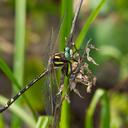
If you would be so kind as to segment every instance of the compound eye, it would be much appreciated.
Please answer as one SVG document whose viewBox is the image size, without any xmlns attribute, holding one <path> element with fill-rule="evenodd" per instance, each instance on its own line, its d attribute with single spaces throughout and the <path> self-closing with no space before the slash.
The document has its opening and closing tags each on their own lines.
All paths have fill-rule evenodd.
<svg viewBox="0 0 128 128">
<path fill-rule="evenodd" d="M 69 46 L 68 48 L 67 46 L 65 49 L 65 52 L 69 52 L 70 50 Z"/>
<path fill-rule="evenodd" d="M 70 58 L 70 56 L 68 52 L 65 52 L 65 57 L 68 61 Z"/>
</svg>

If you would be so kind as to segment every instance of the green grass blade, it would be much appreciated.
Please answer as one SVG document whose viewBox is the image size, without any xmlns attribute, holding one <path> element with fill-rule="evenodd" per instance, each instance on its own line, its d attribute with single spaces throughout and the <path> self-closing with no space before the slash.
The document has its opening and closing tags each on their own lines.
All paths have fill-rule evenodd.
<svg viewBox="0 0 128 128">
<path fill-rule="evenodd" d="M 70 124 L 69 126 L 70 120 L 70 112 L 69 108 L 70 110 L 69 104 L 65 99 L 62 104 L 61 113 L 61 119 L 60 124 L 60 128 L 70 128 Z"/>
<path fill-rule="evenodd" d="M 6 75 L 17 88 L 20 89 L 20 86 L 13 74 L 12 72 L 6 63 L 1 57 L 0 59 L 0 68 Z"/>
<path fill-rule="evenodd" d="M 77 48 L 81 48 L 80 47 L 84 40 L 86 36 L 88 30 L 90 26 L 96 18 L 100 11 L 106 1 L 107 0 L 101 0 L 101 1 L 98 6 L 97 6 L 95 10 L 93 10 L 93 11 L 85 23 L 82 29 L 75 42 Z"/>
<path fill-rule="evenodd" d="M 2 115 L 0 115 L 0 128 L 5 128 L 5 123 Z"/>
<path fill-rule="evenodd" d="M 62 0 L 61 7 L 61 15 L 63 18 L 63 23 L 60 29 L 60 51 L 63 51 L 65 47 L 66 44 L 64 43 L 66 42 L 65 38 L 67 38 L 70 32 L 71 24 L 72 24 L 73 10 L 73 5 L 72 0 Z M 62 104 L 61 113 L 60 128 L 67 128 L 71 127 L 69 125 L 69 103 L 68 105 L 67 101 L 64 101 Z M 66 82 L 65 81 L 64 90 L 66 90 L 67 86 Z"/>
<path fill-rule="evenodd" d="M 21 85 L 23 85 L 23 81 L 24 67 L 24 61 L 25 45 L 25 22 L 26 12 L 25 14 L 26 10 L 26 0 L 16 0 L 16 15 L 15 24 L 16 24 L 15 28 L 16 26 L 15 31 L 15 46 L 14 61 L 14 74 L 17 80 L 20 84 Z"/>
<path fill-rule="evenodd" d="M 14 61 L 14 76 L 15 76 L 17 80 L 20 85 L 23 85 L 23 81 L 24 69 L 24 61 L 25 45 L 25 24 L 26 20 L 25 22 L 26 14 L 26 0 L 16 0 L 15 3 L 15 9 L 16 13 L 15 22 L 15 44 Z M 12 127 L 10 128 L 13 128 L 18 127 L 21 122 L 17 117 L 13 116 L 12 121 Z M 17 91 L 16 90 L 15 86 L 13 86 L 13 92 Z M 18 102 L 20 103 L 19 100 Z"/>
<path fill-rule="evenodd" d="M 106 127 L 110 125 L 110 121 L 109 123 L 110 117 L 109 102 L 107 95 L 105 91 L 101 89 L 98 89 L 95 94 L 89 107 L 87 111 L 85 123 L 85 128 L 93 128 L 93 118 L 94 112 L 97 104 L 101 99 L 101 119 L 102 117 L 100 124 L 101 122 L 101 128 L 108 128 L 110 127 Z"/>
<path fill-rule="evenodd" d="M 60 47 L 59 45 L 60 51 L 63 51 L 65 47 L 66 44 L 64 43 L 66 42 L 65 38 L 67 38 L 69 34 L 71 26 L 73 13 L 72 7 L 73 8 L 72 4 L 72 0 L 62 0 L 61 7 L 61 16 L 63 20 L 60 30 Z"/>
<path fill-rule="evenodd" d="M 22 108 L 17 105 L 15 104 L 17 103 L 13 103 L 13 105 L 8 109 L 10 110 L 14 113 L 21 119 L 29 126 L 32 128 L 35 128 L 36 124 L 35 120 L 33 119 L 35 118 L 32 118 L 31 114 L 26 113 Z M 4 97 L 0 95 L 0 104 L 4 105 L 7 101 L 8 100 Z"/>
<path fill-rule="evenodd" d="M 100 128 L 110 128 L 110 106 L 108 97 L 106 92 L 105 92 L 101 100 L 101 111 L 100 124 Z"/>
<path fill-rule="evenodd" d="M 42 116 L 40 117 L 39 118 L 37 122 L 36 127 L 37 128 L 50 128 L 48 127 L 52 125 L 53 118 L 49 116 Z"/>
<path fill-rule="evenodd" d="M 60 124 L 60 128 L 70 128 L 70 104 L 66 101 L 68 100 L 64 100 L 62 104 L 61 113 L 61 119 Z M 64 84 L 65 88 L 64 88 L 62 96 L 64 97 L 67 92 L 65 91 L 67 91 L 67 87 L 69 84 L 68 78 L 65 78 Z"/>
<path fill-rule="evenodd" d="M 95 94 L 89 107 L 87 111 L 86 118 L 86 120 L 85 123 L 86 121 L 85 128 L 93 128 L 93 115 L 97 104 L 101 97 L 103 96 L 104 92 L 104 91 L 100 89 L 98 90 L 97 90 Z"/>
</svg>

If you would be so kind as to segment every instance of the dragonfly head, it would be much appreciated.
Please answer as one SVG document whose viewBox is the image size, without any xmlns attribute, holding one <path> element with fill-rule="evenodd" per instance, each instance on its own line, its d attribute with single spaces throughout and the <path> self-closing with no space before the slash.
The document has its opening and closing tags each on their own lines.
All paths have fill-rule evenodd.
<svg viewBox="0 0 128 128">
<path fill-rule="evenodd" d="M 73 51 L 71 51 L 73 50 L 68 47 L 65 48 L 65 53 L 64 54 L 66 59 L 69 60 L 72 58 Z"/>
</svg>

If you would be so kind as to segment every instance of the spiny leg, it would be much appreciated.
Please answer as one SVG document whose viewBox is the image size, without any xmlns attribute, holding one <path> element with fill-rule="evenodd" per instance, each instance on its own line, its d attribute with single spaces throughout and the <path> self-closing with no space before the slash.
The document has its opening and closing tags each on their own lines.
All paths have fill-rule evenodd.
<svg viewBox="0 0 128 128">
<path fill-rule="evenodd" d="M 0 113 L 1 113 L 10 107 L 10 105 L 14 102 L 23 94 L 31 87 L 39 80 L 43 77 L 48 73 L 48 70 L 45 71 L 34 79 L 27 85 L 14 96 L 14 97 L 9 100 L 8 101 L 4 107 L 2 108 L 0 108 Z"/>
</svg>

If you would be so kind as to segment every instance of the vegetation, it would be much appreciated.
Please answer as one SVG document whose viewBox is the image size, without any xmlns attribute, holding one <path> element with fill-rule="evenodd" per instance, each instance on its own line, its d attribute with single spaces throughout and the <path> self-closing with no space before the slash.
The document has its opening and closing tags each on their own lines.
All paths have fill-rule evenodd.
<svg viewBox="0 0 128 128">
<path fill-rule="evenodd" d="M 75 42 L 77 49 L 81 49 L 86 46 L 88 40 L 92 39 L 92 40 L 98 49 L 98 51 L 94 53 L 92 51 L 91 56 L 98 62 L 99 66 L 94 66 L 90 63 L 89 67 L 93 70 L 97 79 L 96 86 L 92 88 L 91 94 L 87 93 L 85 88 L 81 86 L 78 86 L 80 92 L 84 99 L 81 98 L 72 92 L 70 95 L 70 104 L 64 99 L 61 109 L 61 113 L 60 128 L 82 127 L 89 128 L 117 128 L 128 127 L 128 122 L 127 118 L 128 112 L 127 105 L 128 107 L 128 97 L 127 93 L 128 89 L 127 85 L 128 79 L 128 46 L 127 42 L 128 38 L 127 35 L 128 25 L 127 27 L 128 17 L 127 12 L 128 6 L 127 2 L 124 0 L 113 1 L 101 0 L 96 1 L 92 0 L 90 1 L 84 1 L 75 28 Z M 10 97 L 15 94 L 26 84 L 32 79 L 43 71 L 47 65 L 46 65 L 49 40 L 51 29 L 53 29 L 52 43 L 56 42 L 59 44 L 58 51 L 63 51 L 66 45 L 64 40 L 69 36 L 72 20 L 74 15 L 73 10 L 73 4 L 77 5 L 76 1 L 62 0 L 61 2 L 57 1 L 45 1 L 27 0 L 29 1 L 21 0 L 2 1 L 3 7 L 1 8 L 1 12 L 6 12 L 0 14 L 0 87 L 0 104 L 4 106 L 8 99 L 4 96 Z M 42 93 L 45 91 L 44 84 L 44 80 L 48 78 L 45 77 L 36 84 L 29 90 L 8 109 L 10 110 L 0 114 L 0 127 L 4 128 L 7 126 L 13 128 L 19 127 L 42 128 L 46 128 L 53 123 L 53 117 L 46 114 L 44 114 L 45 108 L 45 98 Z M 65 79 L 65 88 L 68 85 Z M 11 113 L 9 117 L 7 119 L 8 113 Z M 14 28 L 14 36 L 12 33 Z M 60 77 L 58 73 L 58 80 Z M 9 119 L 9 125 L 7 122 Z"/>
</svg>

